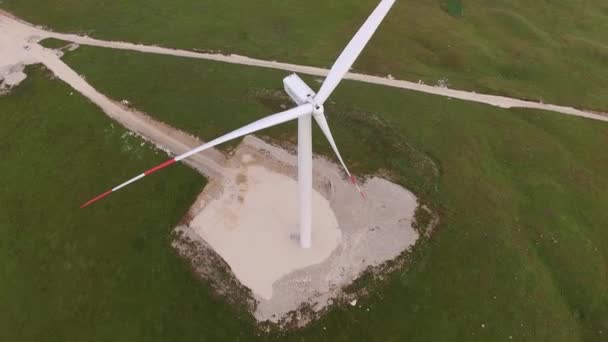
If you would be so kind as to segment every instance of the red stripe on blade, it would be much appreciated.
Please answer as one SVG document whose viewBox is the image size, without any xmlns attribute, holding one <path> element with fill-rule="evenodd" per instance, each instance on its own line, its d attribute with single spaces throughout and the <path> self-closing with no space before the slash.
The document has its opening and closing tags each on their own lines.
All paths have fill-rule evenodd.
<svg viewBox="0 0 608 342">
<path fill-rule="evenodd" d="M 79 207 L 82 208 L 86 207 L 99 200 L 107 196 L 112 193 L 112 190 L 108 190 L 108 191 L 98 196 L 87 202 L 81 206 Z"/>
<path fill-rule="evenodd" d="M 351 175 L 351 180 L 352 184 L 356 187 L 362 197 L 363 198 L 365 199 L 366 197 L 364 193 L 359 187 L 356 181 L 356 179 L 354 175 Z"/>
<path fill-rule="evenodd" d="M 159 165 L 144 172 L 144 173 L 146 176 L 162 169 L 166 167 L 175 163 L 176 161 L 175 159 L 171 159 Z"/>
</svg>

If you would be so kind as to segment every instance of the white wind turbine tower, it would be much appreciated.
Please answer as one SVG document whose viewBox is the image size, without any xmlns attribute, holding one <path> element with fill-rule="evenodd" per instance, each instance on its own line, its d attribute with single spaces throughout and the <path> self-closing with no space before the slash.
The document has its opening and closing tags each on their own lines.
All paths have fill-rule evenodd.
<svg viewBox="0 0 608 342">
<path fill-rule="evenodd" d="M 386 15 L 396 0 L 382 0 L 352 39 L 333 65 L 319 91 L 316 95 L 306 83 L 294 73 L 283 80 L 285 91 L 298 106 L 289 110 L 268 116 L 204 144 L 190 151 L 171 159 L 104 193 L 92 199 L 81 206 L 83 208 L 136 181 L 150 174 L 193 155 L 220 144 L 291 120 L 298 119 L 298 175 L 300 247 L 305 248 L 311 248 L 312 188 L 312 118 L 314 118 L 327 139 L 345 171 L 356 187 L 355 178 L 351 175 L 342 158 L 336 145 L 325 117 L 323 105 L 351 67 Z"/>
</svg>

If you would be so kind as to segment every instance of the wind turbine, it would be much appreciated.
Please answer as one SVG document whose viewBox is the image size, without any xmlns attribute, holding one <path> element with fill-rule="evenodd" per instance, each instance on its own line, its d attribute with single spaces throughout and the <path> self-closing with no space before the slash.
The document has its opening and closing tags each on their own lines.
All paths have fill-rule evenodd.
<svg viewBox="0 0 608 342">
<path fill-rule="evenodd" d="M 362 194 L 355 181 L 355 177 L 351 175 L 340 154 L 326 120 L 323 105 L 349 70 L 384 18 L 396 0 L 382 0 L 352 39 L 333 65 L 319 91 L 315 94 L 305 82 L 294 73 L 283 80 L 285 91 L 298 106 L 288 110 L 268 116 L 204 144 L 190 151 L 169 160 L 111 189 L 83 204 L 81 208 L 87 207 L 93 203 L 126 186 L 166 167 L 219 144 L 277 125 L 293 120 L 298 119 L 298 176 L 300 247 L 305 248 L 311 248 L 312 188 L 312 117 L 315 120 L 331 146 L 344 170 L 358 190 Z"/>
</svg>

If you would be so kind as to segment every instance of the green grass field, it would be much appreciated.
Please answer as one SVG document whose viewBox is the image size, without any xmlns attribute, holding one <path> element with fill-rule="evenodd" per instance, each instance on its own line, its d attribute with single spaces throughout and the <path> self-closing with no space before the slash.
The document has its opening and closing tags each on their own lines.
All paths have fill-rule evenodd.
<svg viewBox="0 0 608 342">
<path fill-rule="evenodd" d="M 608 216 L 607 171 L 608 124 L 551 113 L 522 110 L 505 110 L 427 95 L 346 81 L 337 91 L 326 111 L 343 154 L 358 174 L 384 169 L 440 211 L 442 222 L 433 237 L 414 252 L 411 264 L 382 284 L 370 286 L 371 296 L 362 301 L 363 308 L 339 307 L 303 331 L 288 333 L 284 340 L 334 341 L 338 340 L 413 341 L 471 340 L 599 341 L 608 334 Z M 123 144 L 120 129 L 111 140 L 104 135 L 111 123 L 83 100 L 65 95 L 69 90 L 58 82 L 45 80 L 38 72 L 11 96 L 0 99 L 2 118 L 2 141 L 11 142 L 5 161 L 19 161 L 6 167 L 14 176 L 4 177 L 1 198 L 12 206 L 3 229 L 10 238 L 2 239 L 3 267 L 2 307 L 9 307 L 0 316 L 2 340 L 80 339 L 169 340 L 275 340 L 275 336 L 258 336 L 249 319 L 209 298 L 205 284 L 198 284 L 168 246 L 168 231 L 179 219 L 203 182 L 183 167 L 146 181 L 84 213 L 71 208 L 81 200 L 156 163 L 161 157 L 148 152 L 142 160 L 133 160 L 133 152 L 114 154 Z M 280 99 L 268 95 L 280 90 L 284 73 L 217 63 L 81 47 L 64 59 L 101 91 L 118 100 L 125 99 L 155 117 L 207 139 L 279 109 Z M 64 143 L 33 145 L 13 143 L 40 135 L 51 140 L 68 133 Z M 287 125 L 267 132 L 274 139 L 294 141 L 294 125 Z M 62 170 L 78 167 L 67 180 L 60 171 L 51 178 L 47 170 Z M 314 150 L 328 155 L 327 143 L 316 138 Z M 437 177 L 423 160 L 426 155 L 438 165 Z M 36 182 L 44 182 L 44 191 L 27 192 Z M 31 203 L 14 200 L 30 193 Z M 76 155 L 66 162 L 64 153 L 76 150 Z M 153 231 L 153 237 L 142 235 L 142 230 Z M 47 124 L 31 128 L 43 118 Z M 34 211 L 24 215 L 23 206 Z M 49 203 L 58 208 L 50 213 Z M 97 140 L 105 144 L 92 148 Z M 379 134 L 389 126 L 386 136 Z M 45 169 L 44 177 L 35 173 Z"/>
<path fill-rule="evenodd" d="M 167 157 L 146 146 L 140 146 L 141 140 L 129 136 L 88 101 L 76 95 L 70 96 L 71 89 L 59 81 L 51 81 L 39 67 L 28 68 L 29 78 L 8 96 L 0 97 L 0 171 L 0 298 L 0 341 L 157 341 L 196 340 L 204 334 L 210 340 L 222 340 L 228 336 L 233 337 L 250 324 L 242 316 L 211 296 L 206 286 L 192 276 L 188 267 L 169 246 L 171 228 L 178 223 L 205 183 L 201 177 L 183 165 L 173 168 L 162 177 L 151 177 L 144 186 L 128 189 L 112 200 L 86 210 L 78 209 L 79 205 L 89 197 Z M 217 321 L 222 321 L 222 329 L 217 329 Z"/>
<path fill-rule="evenodd" d="M 541 1 L 514 0 L 506 1 L 472 0 L 398 0 L 389 17 L 355 66 L 355 70 L 434 84 L 440 79 L 447 78 L 452 87 L 608 111 L 608 2 L 599 0 Z M 328 67 L 375 5 L 378 0 L 332 1 L 315 0 L 309 1 L 277 0 L 268 1 L 178 0 L 171 1 L 153 0 L 105 1 L 101 7 L 96 0 L 4 0 L 0 6 L 33 23 L 44 25 L 60 31 L 86 33 L 99 38 L 121 40 L 190 49 L 201 49 L 243 54 L 255 57 Z"/>
</svg>

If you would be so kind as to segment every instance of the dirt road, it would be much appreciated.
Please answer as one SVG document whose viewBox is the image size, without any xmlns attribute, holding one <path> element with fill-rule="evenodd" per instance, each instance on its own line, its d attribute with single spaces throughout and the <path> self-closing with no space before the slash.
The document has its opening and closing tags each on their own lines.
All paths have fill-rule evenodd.
<svg viewBox="0 0 608 342">
<path fill-rule="evenodd" d="M 43 48 L 38 45 L 32 45 L 29 50 L 32 56 L 54 73 L 59 78 L 101 108 L 108 116 L 122 124 L 123 126 L 171 154 L 176 155 L 186 152 L 204 143 L 196 138 L 156 120 L 140 112 L 125 107 L 111 100 L 104 95 L 100 93 L 68 66 L 51 50 Z M 197 154 L 186 160 L 184 162 L 208 177 L 222 177 L 226 171 L 224 167 L 225 156 L 215 148 L 201 153 Z"/>
<path fill-rule="evenodd" d="M 140 52 L 209 60 L 227 63 L 282 70 L 317 76 L 325 76 L 329 70 L 322 68 L 256 59 L 238 55 L 229 55 L 205 53 L 123 42 L 111 41 L 105 41 L 84 36 L 46 31 L 35 27 L 29 24 L 13 18 L 7 13 L 0 11 L 0 21 L 6 25 L 10 25 L 22 32 L 28 32 L 39 40 L 46 38 L 54 38 L 72 42 L 79 44 L 116 49 L 136 51 Z M 356 73 L 347 73 L 346 79 L 421 92 L 474 102 L 482 103 L 503 108 L 526 108 L 543 110 L 608 122 L 608 114 L 581 110 L 571 107 L 541 103 L 500 96 L 481 94 L 412 82 Z"/>
</svg>

